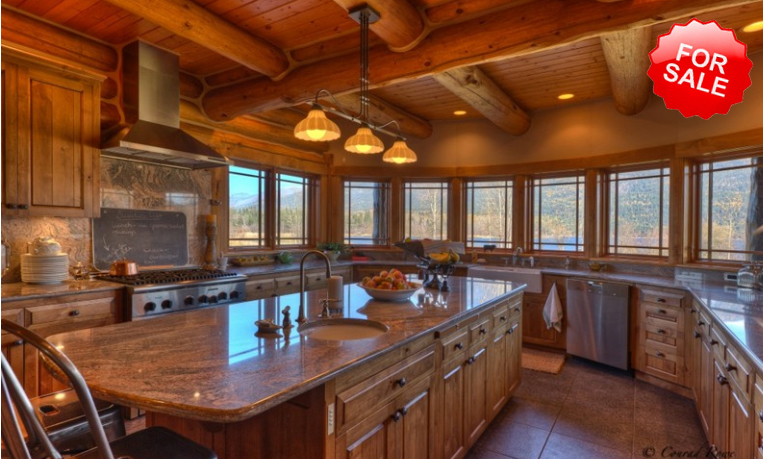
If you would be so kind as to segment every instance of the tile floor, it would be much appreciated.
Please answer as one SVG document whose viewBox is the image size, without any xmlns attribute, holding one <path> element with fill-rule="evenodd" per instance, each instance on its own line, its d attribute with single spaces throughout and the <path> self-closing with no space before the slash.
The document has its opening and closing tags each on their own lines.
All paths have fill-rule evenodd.
<svg viewBox="0 0 763 459">
<path fill-rule="evenodd" d="M 646 457 L 705 457 L 706 441 L 692 401 L 670 392 L 634 379 L 630 373 L 574 358 L 568 358 L 560 374 L 555 375 L 528 370 L 524 370 L 522 383 L 510 401 L 470 452 L 466 459 L 642 459 Z M 686 451 L 699 452 L 698 456 L 668 455 Z"/>
</svg>

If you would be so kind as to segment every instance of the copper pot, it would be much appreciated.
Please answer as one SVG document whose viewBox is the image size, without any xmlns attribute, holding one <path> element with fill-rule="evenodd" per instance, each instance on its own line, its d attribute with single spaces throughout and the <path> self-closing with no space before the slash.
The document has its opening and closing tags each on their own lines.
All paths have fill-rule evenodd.
<svg viewBox="0 0 763 459">
<path fill-rule="evenodd" d="M 139 274 L 138 273 L 137 263 L 130 261 L 124 260 L 116 261 L 111 264 L 109 272 L 110 275 L 119 276 L 126 276 Z"/>
</svg>

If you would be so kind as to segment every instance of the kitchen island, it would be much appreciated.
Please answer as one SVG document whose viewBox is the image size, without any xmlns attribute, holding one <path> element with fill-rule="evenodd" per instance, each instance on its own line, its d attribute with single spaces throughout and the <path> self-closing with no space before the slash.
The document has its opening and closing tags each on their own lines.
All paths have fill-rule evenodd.
<svg viewBox="0 0 763 459">
<path fill-rule="evenodd" d="M 349 456 L 356 441 L 346 442 L 377 415 L 422 386 L 426 395 L 426 430 L 416 429 L 418 455 L 423 447 L 427 457 L 451 457 L 436 436 L 452 437 L 452 430 L 435 421 L 442 404 L 457 402 L 464 414 L 462 425 L 464 450 L 484 431 L 497 405 L 503 406 L 518 382 L 521 339 L 508 348 L 504 336 L 521 337 L 521 294 L 525 286 L 503 281 L 450 277 L 450 293 L 421 289 L 408 302 L 392 303 L 375 301 L 356 285 L 344 285 L 343 316 L 381 321 L 390 329 L 379 337 L 360 340 L 328 341 L 305 338 L 294 327 L 273 335 L 258 333 L 254 321 L 268 318 L 280 325 L 284 308 L 290 305 L 292 321 L 297 315 L 298 294 L 220 306 L 51 336 L 49 341 L 62 348 L 84 375 L 95 396 L 148 411 L 147 423 L 166 425 L 213 448 L 221 458 L 268 457 L 324 458 Z M 325 289 L 306 292 L 307 318 L 316 321 Z M 464 371 L 456 393 L 443 372 L 454 373 L 453 363 Z M 395 425 L 408 410 L 408 403 L 402 408 L 395 406 L 391 417 Z M 482 397 L 481 408 L 475 412 L 474 405 L 461 396 Z M 493 379 L 497 367 L 502 377 Z M 495 379 L 507 383 L 496 385 Z"/>
</svg>

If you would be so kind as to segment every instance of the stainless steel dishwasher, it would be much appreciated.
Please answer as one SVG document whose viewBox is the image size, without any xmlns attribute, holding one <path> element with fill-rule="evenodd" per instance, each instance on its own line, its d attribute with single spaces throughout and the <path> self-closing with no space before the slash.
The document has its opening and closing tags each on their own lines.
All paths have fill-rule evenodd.
<svg viewBox="0 0 763 459">
<path fill-rule="evenodd" d="M 567 279 L 567 353 L 608 365 L 627 370 L 629 366 L 628 352 L 629 334 L 629 286 L 625 284 L 609 283 L 577 279 Z"/>
</svg>

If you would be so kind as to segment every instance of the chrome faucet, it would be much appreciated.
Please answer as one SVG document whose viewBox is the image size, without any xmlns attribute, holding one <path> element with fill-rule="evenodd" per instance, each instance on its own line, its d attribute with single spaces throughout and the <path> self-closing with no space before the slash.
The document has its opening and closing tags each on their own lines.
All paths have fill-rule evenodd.
<svg viewBox="0 0 763 459">
<path fill-rule="evenodd" d="M 304 284 L 305 280 L 304 264 L 307 257 L 312 254 L 319 255 L 325 261 L 326 267 L 326 279 L 329 279 L 332 275 L 330 261 L 326 255 L 322 252 L 317 250 L 308 250 L 302 257 L 300 263 L 300 286 L 299 307 L 298 316 L 296 320 L 299 323 L 303 323 L 307 321 L 305 314 L 305 302 L 304 298 L 305 288 Z"/>
<path fill-rule="evenodd" d="M 517 247 L 515 251 L 514 252 L 512 259 L 512 264 L 515 265 L 516 265 L 519 258 L 523 252 L 523 251 L 522 247 Z"/>
</svg>

